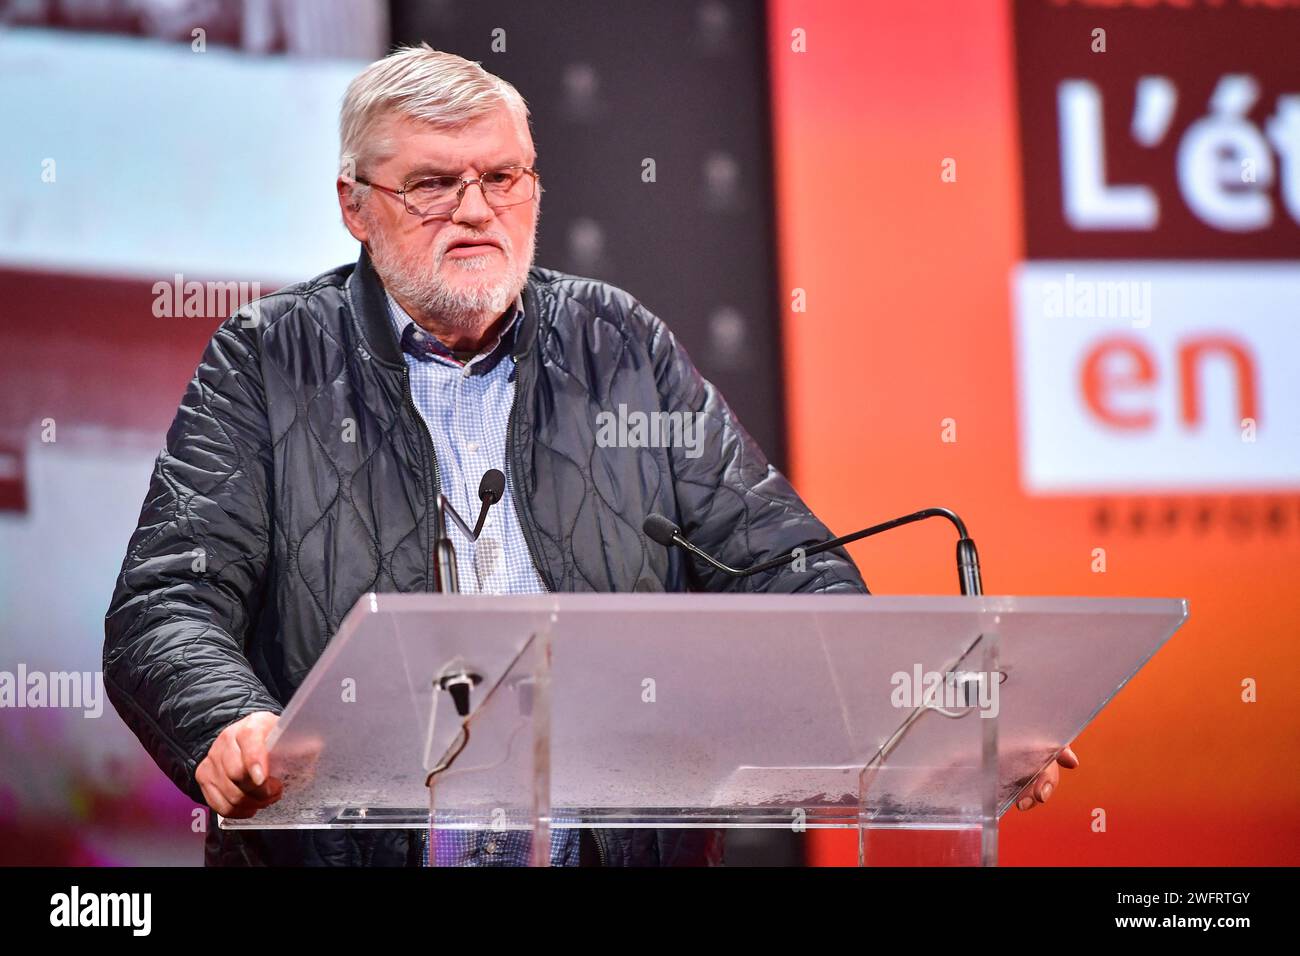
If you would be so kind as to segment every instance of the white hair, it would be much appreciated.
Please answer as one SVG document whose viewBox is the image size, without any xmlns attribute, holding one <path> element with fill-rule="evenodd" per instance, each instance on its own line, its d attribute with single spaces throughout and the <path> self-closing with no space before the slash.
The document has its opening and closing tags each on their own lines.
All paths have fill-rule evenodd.
<svg viewBox="0 0 1300 956">
<path fill-rule="evenodd" d="M 481 65 L 454 54 L 432 49 L 426 42 L 418 46 L 403 47 L 370 65 L 351 81 L 344 96 L 340 116 L 340 174 L 350 181 L 363 168 L 391 156 L 393 145 L 374 136 L 374 130 L 389 114 L 408 117 L 429 124 L 439 130 L 459 130 L 505 106 L 513 113 L 523 132 L 528 134 L 529 112 L 525 100 L 510 83 L 483 69 Z M 359 202 L 369 190 L 361 185 L 354 185 L 354 199 Z"/>
</svg>

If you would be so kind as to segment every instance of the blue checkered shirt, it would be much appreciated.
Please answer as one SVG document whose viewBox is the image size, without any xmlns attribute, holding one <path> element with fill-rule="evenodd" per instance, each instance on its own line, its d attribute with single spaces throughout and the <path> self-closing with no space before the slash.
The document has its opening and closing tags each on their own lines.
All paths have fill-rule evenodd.
<svg viewBox="0 0 1300 956">
<path fill-rule="evenodd" d="M 508 485 L 502 500 L 492 508 L 477 542 L 470 541 L 451 520 L 446 527 L 456 553 L 461 593 L 534 594 L 547 591 L 533 561 L 514 506 L 513 483 L 505 453 L 508 421 L 515 395 L 515 363 L 511 355 L 514 336 L 524 314 L 518 297 L 497 341 L 463 363 L 435 337 L 426 332 L 388 295 L 389 312 L 407 365 L 413 401 L 433 440 L 441 491 L 467 523 L 475 522 L 480 508 L 478 489 L 483 474 L 492 467 L 504 471 Z M 530 847 L 528 831 L 437 830 L 433 850 L 437 865 L 486 866 L 526 866 Z M 551 865 L 577 866 L 579 849 L 577 829 L 552 829 Z"/>
</svg>

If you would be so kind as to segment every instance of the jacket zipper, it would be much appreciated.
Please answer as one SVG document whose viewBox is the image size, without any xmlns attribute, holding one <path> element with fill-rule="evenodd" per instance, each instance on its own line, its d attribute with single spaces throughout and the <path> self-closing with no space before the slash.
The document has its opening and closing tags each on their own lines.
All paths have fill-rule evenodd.
<svg viewBox="0 0 1300 956">
<path fill-rule="evenodd" d="M 516 379 L 516 388 L 508 418 L 505 456 L 507 465 L 511 472 L 509 483 L 511 487 L 517 518 L 524 536 L 526 546 L 542 584 L 547 593 L 554 593 L 554 588 L 548 572 L 542 566 L 537 557 L 537 553 L 531 534 L 531 516 L 525 514 L 514 454 L 515 444 L 514 437 L 515 410 L 518 398 L 518 379 Z"/>
<path fill-rule="evenodd" d="M 426 509 L 437 506 L 437 494 L 440 487 L 440 476 L 436 453 L 427 424 L 414 402 L 410 387 L 409 369 L 403 361 L 403 380 L 404 394 L 407 408 L 415 417 L 419 425 L 422 438 L 422 444 L 433 467 L 433 486 L 431 495 L 426 487 Z M 426 591 L 431 591 L 433 579 L 432 556 L 432 529 L 436 520 L 432 514 L 426 531 Z M 424 867 L 430 867 L 429 827 L 421 829 Z"/>
<path fill-rule="evenodd" d="M 427 424 L 416 406 L 410 389 L 409 368 L 403 363 L 403 381 L 406 406 L 419 425 L 423 446 L 427 454 L 427 460 L 432 463 L 433 481 L 431 492 L 426 489 L 426 509 L 436 509 L 437 505 L 437 496 L 440 489 L 440 473 L 435 449 Z M 426 539 L 426 591 L 432 591 L 433 573 L 433 528 L 437 523 L 437 515 L 430 510 L 430 520 L 427 524 Z"/>
</svg>

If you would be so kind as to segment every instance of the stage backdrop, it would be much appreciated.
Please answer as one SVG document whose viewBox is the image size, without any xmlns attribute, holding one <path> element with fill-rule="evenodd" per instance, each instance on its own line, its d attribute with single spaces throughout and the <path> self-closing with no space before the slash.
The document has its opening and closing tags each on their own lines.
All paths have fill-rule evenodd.
<svg viewBox="0 0 1300 956">
<path fill-rule="evenodd" d="M 1048 805 L 1004 819 L 1004 864 L 1294 864 L 1300 861 L 1300 706 L 1291 688 L 1300 597 L 1300 88 L 1294 57 L 1298 4 L 1034 2 L 805 3 L 775 0 L 770 17 L 790 454 L 795 485 L 838 533 L 934 504 L 952 507 L 967 520 L 982 552 L 986 589 L 995 594 L 1188 597 L 1191 619 L 1075 743 L 1081 762 Z M 857 545 L 851 550 L 876 593 L 955 593 L 951 528 L 930 522 Z M 855 847 L 845 834 L 812 834 L 815 861 L 850 863 Z"/>
<path fill-rule="evenodd" d="M 348 80 L 395 42 L 425 42 L 476 60 L 517 85 L 530 102 L 546 194 L 539 238 L 538 264 L 615 282 L 665 319 L 775 461 L 782 463 L 781 373 L 772 218 L 764 6 L 752 0 L 709 0 L 664 6 L 519 0 L 310 0 L 270 3 L 229 0 L 119 0 L 19 3 L 0 2 L 0 355 L 0 863 L 200 863 L 205 816 L 162 775 L 111 707 L 12 707 L 3 687 L 17 675 L 58 674 L 93 688 L 100 667 L 104 613 L 166 429 L 212 329 L 247 301 L 356 258 L 358 248 L 340 222 L 335 192 L 338 106 Z M 727 841 L 728 862 L 792 863 L 801 847 L 794 833 L 752 830 Z"/>
</svg>

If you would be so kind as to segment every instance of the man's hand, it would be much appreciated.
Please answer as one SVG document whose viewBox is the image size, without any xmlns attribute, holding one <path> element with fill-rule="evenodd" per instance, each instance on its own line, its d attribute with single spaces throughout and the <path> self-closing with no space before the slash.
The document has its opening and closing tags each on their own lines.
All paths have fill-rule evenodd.
<svg viewBox="0 0 1300 956">
<path fill-rule="evenodd" d="M 279 719 L 276 714 L 264 711 L 251 714 L 226 727 L 217 738 L 196 771 L 196 779 L 210 807 L 223 816 L 238 819 L 252 817 L 255 813 L 279 800 L 284 789 L 280 779 L 269 777 L 269 761 L 265 742 L 266 738 Z"/>
<path fill-rule="evenodd" d="M 1028 810 L 1050 798 L 1059 780 L 1059 767 L 1074 769 L 1079 766 L 1079 760 L 1068 745 L 1059 754 L 1056 761 L 1038 775 L 1016 805 L 1020 811 Z"/>
</svg>

